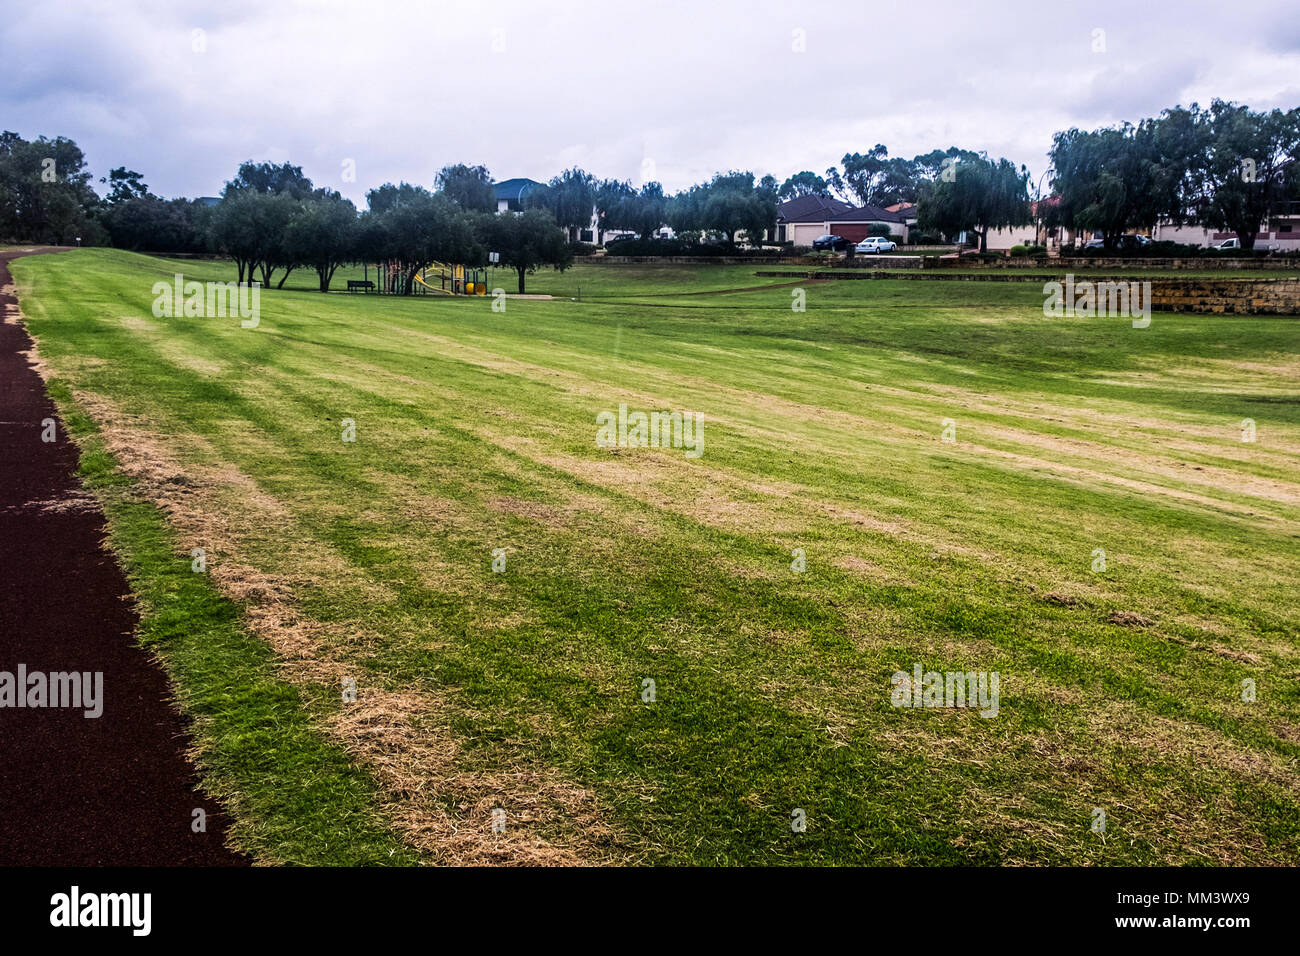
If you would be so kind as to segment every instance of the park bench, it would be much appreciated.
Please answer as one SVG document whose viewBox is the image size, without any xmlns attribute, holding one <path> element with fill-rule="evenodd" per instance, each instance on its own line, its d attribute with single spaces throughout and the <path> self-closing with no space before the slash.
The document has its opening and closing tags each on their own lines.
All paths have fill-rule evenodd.
<svg viewBox="0 0 1300 956">
<path fill-rule="evenodd" d="M 368 291 L 373 290 L 375 286 L 373 281 L 365 280 L 348 280 L 347 285 L 347 289 L 350 293 L 357 290 Z"/>
</svg>

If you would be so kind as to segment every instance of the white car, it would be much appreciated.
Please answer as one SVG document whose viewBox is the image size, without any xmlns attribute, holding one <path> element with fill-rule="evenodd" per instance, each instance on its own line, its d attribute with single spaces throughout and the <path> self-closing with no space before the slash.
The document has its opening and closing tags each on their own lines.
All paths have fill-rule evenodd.
<svg viewBox="0 0 1300 956">
<path fill-rule="evenodd" d="M 896 243 L 888 239 L 881 237 L 868 237 L 856 245 L 855 250 L 858 253 L 873 253 L 878 254 L 884 252 L 891 252 L 896 251 L 897 247 Z"/>
</svg>

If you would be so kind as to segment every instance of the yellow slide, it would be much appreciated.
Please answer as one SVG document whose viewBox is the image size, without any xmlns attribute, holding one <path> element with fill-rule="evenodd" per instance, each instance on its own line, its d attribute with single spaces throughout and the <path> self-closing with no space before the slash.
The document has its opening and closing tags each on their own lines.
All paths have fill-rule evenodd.
<svg viewBox="0 0 1300 956">
<path fill-rule="evenodd" d="M 430 284 L 417 272 L 414 276 L 414 280 L 418 283 L 431 291 L 442 294 L 452 295 L 453 293 L 441 287 L 435 287 Z M 443 268 L 439 262 L 432 265 Z M 424 274 L 428 274 L 429 269 L 426 269 Z"/>
</svg>

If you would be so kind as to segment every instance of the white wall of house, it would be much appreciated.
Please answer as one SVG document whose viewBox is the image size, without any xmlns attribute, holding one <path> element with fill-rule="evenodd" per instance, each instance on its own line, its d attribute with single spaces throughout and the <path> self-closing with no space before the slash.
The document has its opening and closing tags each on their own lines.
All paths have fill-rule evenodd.
<svg viewBox="0 0 1300 956">
<path fill-rule="evenodd" d="M 1235 232 L 1211 230 L 1199 225 L 1175 225 L 1168 223 L 1159 223 L 1153 233 L 1153 239 L 1160 241 L 1169 241 L 1206 247 L 1216 246 L 1226 239 L 1236 238 Z M 1300 251 L 1300 217 L 1286 217 L 1269 223 L 1257 234 L 1255 248 L 1260 249 L 1274 249 L 1284 251 Z"/>
<path fill-rule="evenodd" d="M 1031 223 L 1025 226 L 1010 227 L 998 229 L 989 229 L 987 236 L 986 243 L 988 251 L 1005 251 L 1017 245 L 1035 245 L 1036 225 Z"/>
</svg>

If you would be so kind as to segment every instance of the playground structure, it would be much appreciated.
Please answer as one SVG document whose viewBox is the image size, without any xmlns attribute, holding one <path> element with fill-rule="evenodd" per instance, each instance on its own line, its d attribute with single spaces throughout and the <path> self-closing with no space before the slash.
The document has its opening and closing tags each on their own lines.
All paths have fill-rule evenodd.
<svg viewBox="0 0 1300 956">
<path fill-rule="evenodd" d="M 414 274 L 409 293 L 414 294 L 474 295 L 487 295 L 487 268 L 468 268 L 464 265 L 435 262 Z M 374 282 L 370 278 L 371 264 L 364 264 L 365 280 L 359 283 L 349 282 L 349 290 L 355 285 L 363 291 L 373 291 L 379 294 L 400 295 L 409 292 L 404 287 L 404 271 L 399 261 L 374 264 Z"/>
</svg>

